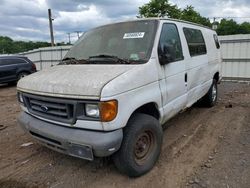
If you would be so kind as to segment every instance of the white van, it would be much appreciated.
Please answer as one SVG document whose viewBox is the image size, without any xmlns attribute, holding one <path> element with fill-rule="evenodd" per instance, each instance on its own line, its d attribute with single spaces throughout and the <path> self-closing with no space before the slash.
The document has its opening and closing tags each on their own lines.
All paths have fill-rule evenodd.
<svg viewBox="0 0 250 188">
<path fill-rule="evenodd" d="M 130 176 L 140 176 L 149 171 L 155 164 L 160 154 L 163 133 L 162 125 L 168 120 L 179 112 L 201 99 L 205 105 L 212 107 L 217 101 L 217 84 L 221 78 L 220 66 L 221 62 L 220 45 L 215 31 L 199 25 L 179 20 L 165 19 L 141 19 L 137 20 L 106 25 L 88 31 L 79 39 L 66 55 L 60 64 L 49 69 L 38 72 L 22 79 L 18 83 L 18 98 L 23 111 L 18 118 L 19 123 L 23 129 L 46 146 L 54 150 L 73 156 L 89 160 L 99 157 L 112 156 L 115 164 L 120 171 Z"/>
</svg>

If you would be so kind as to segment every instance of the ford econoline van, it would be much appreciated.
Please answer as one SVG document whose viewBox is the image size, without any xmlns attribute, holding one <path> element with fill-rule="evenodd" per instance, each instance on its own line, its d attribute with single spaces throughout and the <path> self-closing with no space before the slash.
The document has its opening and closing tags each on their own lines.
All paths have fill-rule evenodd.
<svg viewBox="0 0 250 188">
<path fill-rule="evenodd" d="M 179 112 L 191 106 L 198 101 L 202 101 L 204 105 L 211 107 L 215 105 L 217 100 L 217 85 L 221 77 L 220 64 L 221 66 L 220 45 L 216 32 L 209 28 L 184 21 L 158 18 L 160 19 L 141 19 L 111 24 L 95 28 L 85 33 L 72 47 L 59 65 L 38 72 L 22 79 L 18 83 L 18 98 L 23 111 L 18 118 L 18 122 L 24 130 L 47 147 L 62 153 L 92 161 L 97 157 L 103 157 L 112 156 L 115 164 L 120 171 L 132 177 L 140 176 L 148 172 L 158 160 L 160 154 L 163 134 L 162 125 Z"/>
</svg>

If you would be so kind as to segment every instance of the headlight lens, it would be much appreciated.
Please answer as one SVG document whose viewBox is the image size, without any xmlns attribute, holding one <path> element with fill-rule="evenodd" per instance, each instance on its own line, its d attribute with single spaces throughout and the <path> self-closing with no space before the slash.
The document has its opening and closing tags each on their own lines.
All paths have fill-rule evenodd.
<svg viewBox="0 0 250 188">
<path fill-rule="evenodd" d="M 98 118 L 100 117 L 100 113 L 99 106 L 98 104 L 86 104 L 85 107 L 85 111 L 87 116 L 91 117 Z"/>
<path fill-rule="evenodd" d="M 108 122 L 114 120 L 118 112 L 118 103 L 116 100 L 113 100 L 109 101 L 101 102 L 94 104 L 85 104 L 85 115 L 92 118 L 97 118 L 101 120 L 103 122 Z"/>
<path fill-rule="evenodd" d="M 23 97 L 21 93 L 18 93 L 18 99 L 20 103 L 24 103 Z"/>
</svg>

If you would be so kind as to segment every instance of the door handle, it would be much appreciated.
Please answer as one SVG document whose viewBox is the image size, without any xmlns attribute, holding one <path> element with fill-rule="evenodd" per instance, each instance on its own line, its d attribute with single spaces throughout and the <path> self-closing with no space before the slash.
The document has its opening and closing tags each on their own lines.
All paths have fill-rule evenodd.
<svg viewBox="0 0 250 188">
<path fill-rule="evenodd" d="M 187 77 L 188 79 L 187 73 L 185 73 L 185 82 L 187 82 Z"/>
</svg>

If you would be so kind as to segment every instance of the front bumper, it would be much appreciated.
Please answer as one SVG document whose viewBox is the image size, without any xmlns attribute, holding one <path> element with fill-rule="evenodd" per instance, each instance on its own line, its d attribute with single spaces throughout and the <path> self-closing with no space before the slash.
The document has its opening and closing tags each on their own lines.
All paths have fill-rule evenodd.
<svg viewBox="0 0 250 188">
<path fill-rule="evenodd" d="M 52 149 L 62 153 L 77 157 L 82 158 L 89 160 L 93 160 L 94 156 L 99 157 L 103 157 L 110 156 L 120 148 L 123 137 L 123 133 L 122 129 L 117 130 L 110 132 L 101 132 L 86 130 L 65 127 L 43 121 L 32 116 L 22 111 L 18 118 L 18 122 L 21 127 L 44 145 Z"/>
</svg>

